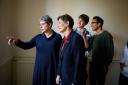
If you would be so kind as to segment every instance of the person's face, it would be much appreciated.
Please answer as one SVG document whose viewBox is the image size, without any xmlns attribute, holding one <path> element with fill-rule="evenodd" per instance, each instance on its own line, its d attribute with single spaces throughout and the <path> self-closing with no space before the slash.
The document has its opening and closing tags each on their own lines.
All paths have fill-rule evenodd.
<svg viewBox="0 0 128 85">
<path fill-rule="evenodd" d="M 40 22 L 40 28 L 42 33 L 43 33 L 47 32 L 50 28 L 49 24 L 42 20 Z"/>
<path fill-rule="evenodd" d="M 92 30 L 95 31 L 99 28 L 99 24 L 98 24 L 96 19 L 93 19 L 91 23 Z"/>
<path fill-rule="evenodd" d="M 85 24 L 85 22 L 80 18 L 78 18 L 78 22 L 77 23 L 79 28 L 84 28 Z"/>
<path fill-rule="evenodd" d="M 59 30 L 61 33 L 65 32 L 68 26 L 67 22 L 66 24 L 62 19 L 59 19 L 58 22 L 58 26 Z"/>
</svg>

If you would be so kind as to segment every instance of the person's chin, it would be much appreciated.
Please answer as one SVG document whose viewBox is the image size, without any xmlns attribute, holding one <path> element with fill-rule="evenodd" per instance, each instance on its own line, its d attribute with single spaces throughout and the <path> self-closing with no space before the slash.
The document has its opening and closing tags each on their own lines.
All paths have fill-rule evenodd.
<svg viewBox="0 0 128 85">
<path fill-rule="evenodd" d="M 78 28 L 81 28 L 81 26 L 78 26 Z"/>
<path fill-rule="evenodd" d="M 95 31 L 94 27 L 93 29 L 92 27 L 92 31 Z"/>
<path fill-rule="evenodd" d="M 59 27 L 59 32 L 62 33 L 62 29 L 60 28 Z"/>
<path fill-rule="evenodd" d="M 41 31 L 41 33 L 44 33 L 44 31 Z"/>
<path fill-rule="evenodd" d="M 62 32 L 64 31 L 60 30 L 59 29 L 60 33 L 64 33 Z"/>
<path fill-rule="evenodd" d="M 60 33 L 64 33 L 64 30 L 60 30 Z"/>
</svg>

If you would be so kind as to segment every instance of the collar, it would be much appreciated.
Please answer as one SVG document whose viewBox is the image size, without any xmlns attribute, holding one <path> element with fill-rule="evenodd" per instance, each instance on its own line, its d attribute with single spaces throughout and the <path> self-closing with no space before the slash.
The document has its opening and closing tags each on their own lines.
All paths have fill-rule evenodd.
<svg viewBox="0 0 128 85">
<path fill-rule="evenodd" d="M 67 34 L 69 35 L 65 36 L 64 37 L 64 42 L 66 39 L 67 41 L 69 37 L 70 37 L 72 30 Z"/>
</svg>

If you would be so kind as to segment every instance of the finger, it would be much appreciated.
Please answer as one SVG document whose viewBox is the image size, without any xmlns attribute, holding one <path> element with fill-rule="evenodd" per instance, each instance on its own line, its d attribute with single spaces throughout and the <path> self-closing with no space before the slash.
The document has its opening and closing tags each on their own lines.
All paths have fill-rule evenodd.
<svg viewBox="0 0 128 85">
<path fill-rule="evenodd" d="M 8 41 L 8 45 L 11 46 L 11 43 L 12 39 L 9 39 Z"/>
<path fill-rule="evenodd" d="M 59 84 L 59 79 L 56 79 L 56 84 Z"/>
<path fill-rule="evenodd" d="M 15 43 L 15 39 L 14 38 L 12 42 Z"/>
<path fill-rule="evenodd" d="M 56 84 L 58 84 L 58 80 L 56 78 Z"/>
</svg>

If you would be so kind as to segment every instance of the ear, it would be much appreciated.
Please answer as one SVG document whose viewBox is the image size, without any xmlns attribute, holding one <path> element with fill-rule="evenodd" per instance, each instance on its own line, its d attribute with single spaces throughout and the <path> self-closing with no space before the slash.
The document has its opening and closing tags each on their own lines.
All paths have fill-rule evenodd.
<svg viewBox="0 0 128 85">
<path fill-rule="evenodd" d="M 98 23 L 98 27 L 101 27 L 101 23 Z"/>
<path fill-rule="evenodd" d="M 69 26 L 69 21 L 66 22 L 67 26 Z"/>
<path fill-rule="evenodd" d="M 48 24 L 51 29 L 52 25 L 52 24 L 50 23 Z"/>
</svg>

